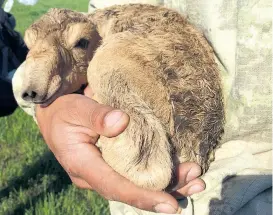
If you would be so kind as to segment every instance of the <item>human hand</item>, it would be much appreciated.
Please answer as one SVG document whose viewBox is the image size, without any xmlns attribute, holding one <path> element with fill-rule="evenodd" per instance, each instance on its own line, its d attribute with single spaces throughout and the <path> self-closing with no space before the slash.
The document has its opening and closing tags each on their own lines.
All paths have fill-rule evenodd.
<svg viewBox="0 0 273 215">
<path fill-rule="evenodd" d="M 117 173 L 104 161 L 100 152 L 95 145 L 100 135 L 110 137 L 114 137 L 124 131 L 129 122 L 129 118 L 126 114 L 107 106 L 99 104 L 87 97 L 92 97 L 92 90 L 88 87 L 85 91 L 86 96 L 78 95 L 67 95 L 59 98 L 49 106 L 45 108 L 37 107 L 37 115 L 38 124 L 46 142 L 75 185 L 81 188 L 91 189 L 95 190 L 106 199 L 119 201 L 144 210 L 166 213 L 175 213 L 179 210 L 177 200 L 171 195 L 164 192 L 159 192 L 149 191 L 136 186 L 128 180 Z M 180 195 L 187 196 L 203 190 L 205 186 L 203 181 L 197 178 L 201 172 L 200 167 L 194 163 L 183 163 L 177 168 L 178 182 L 177 191 L 172 194 L 176 197 Z"/>
</svg>

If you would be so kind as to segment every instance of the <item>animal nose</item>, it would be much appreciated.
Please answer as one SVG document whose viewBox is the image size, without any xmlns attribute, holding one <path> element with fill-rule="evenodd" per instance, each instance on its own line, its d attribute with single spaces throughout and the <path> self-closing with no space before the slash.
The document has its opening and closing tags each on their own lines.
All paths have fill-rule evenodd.
<svg viewBox="0 0 273 215">
<path fill-rule="evenodd" d="M 22 99 L 24 99 L 26 101 L 35 101 L 36 100 L 38 96 L 37 92 L 30 90 L 29 91 L 25 91 L 22 95 Z"/>
</svg>

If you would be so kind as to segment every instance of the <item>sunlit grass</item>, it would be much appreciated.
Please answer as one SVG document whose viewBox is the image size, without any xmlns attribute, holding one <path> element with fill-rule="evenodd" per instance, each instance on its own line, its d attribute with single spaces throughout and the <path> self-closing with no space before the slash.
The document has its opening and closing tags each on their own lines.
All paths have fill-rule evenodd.
<svg viewBox="0 0 273 215">
<path fill-rule="evenodd" d="M 17 109 L 14 114 L 8 117 L 0 118 L 0 214 L 19 214 L 56 215 L 61 214 L 74 215 L 80 215 L 84 214 L 93 215 L 104 215 L 109 214 L 108 203 L 93 192 L 85 190 L 79 190 L 72 185 L 66 174 L 48 149 L 31 117 L 27 116 L 23 111 Z M 11 12 L 15 16 L 17 23 L 16 29 L 22 34 L 31 23 L 52 7 L 65 8 L 86 12 L 87 10 L 88 0 L 63 0 L 40 0 L 36 6 L 25 6 L 16 2 Z"/>
</svg>

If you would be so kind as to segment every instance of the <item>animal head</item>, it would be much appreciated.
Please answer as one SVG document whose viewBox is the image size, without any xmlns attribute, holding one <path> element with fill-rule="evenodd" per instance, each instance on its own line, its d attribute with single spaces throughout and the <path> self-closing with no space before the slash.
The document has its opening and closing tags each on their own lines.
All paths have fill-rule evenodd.
<svg viewBox="0 0 273 215">
<path fill-rule="evenodd" d="M 19 105 L 24 103 L 49 104 L 57 98 L 62 95 L 74 92 L 80 89 L 82 85 L 87 83 L 86 73 L 89 62 L 92 58 L 93 54 L 99 43 L 100 37 L 94 25 L 85 14 L 65 9 L 52 9 L 44 15 L 27 29 L 25 33 L 25 42 L 29 49 L 29 52 L 25 61 L 17 70 L 13 79 L 13 88 L 15 97 Z"/>
</svg>

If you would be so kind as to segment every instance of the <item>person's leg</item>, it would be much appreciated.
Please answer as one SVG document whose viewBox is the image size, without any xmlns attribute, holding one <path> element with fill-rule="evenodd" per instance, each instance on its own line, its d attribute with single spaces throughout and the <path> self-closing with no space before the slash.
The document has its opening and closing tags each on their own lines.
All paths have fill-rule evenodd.
<svg viewBox="0 0 273 215">
<path fill-rule="evenodd" d="M 18 106 L 15 100 L 13 95 L 12 86 L 10 83 L 0 80 L 0 102 L 0 117 L 9 115 L 13 113 L 17 107 Z"/>
</svg>

